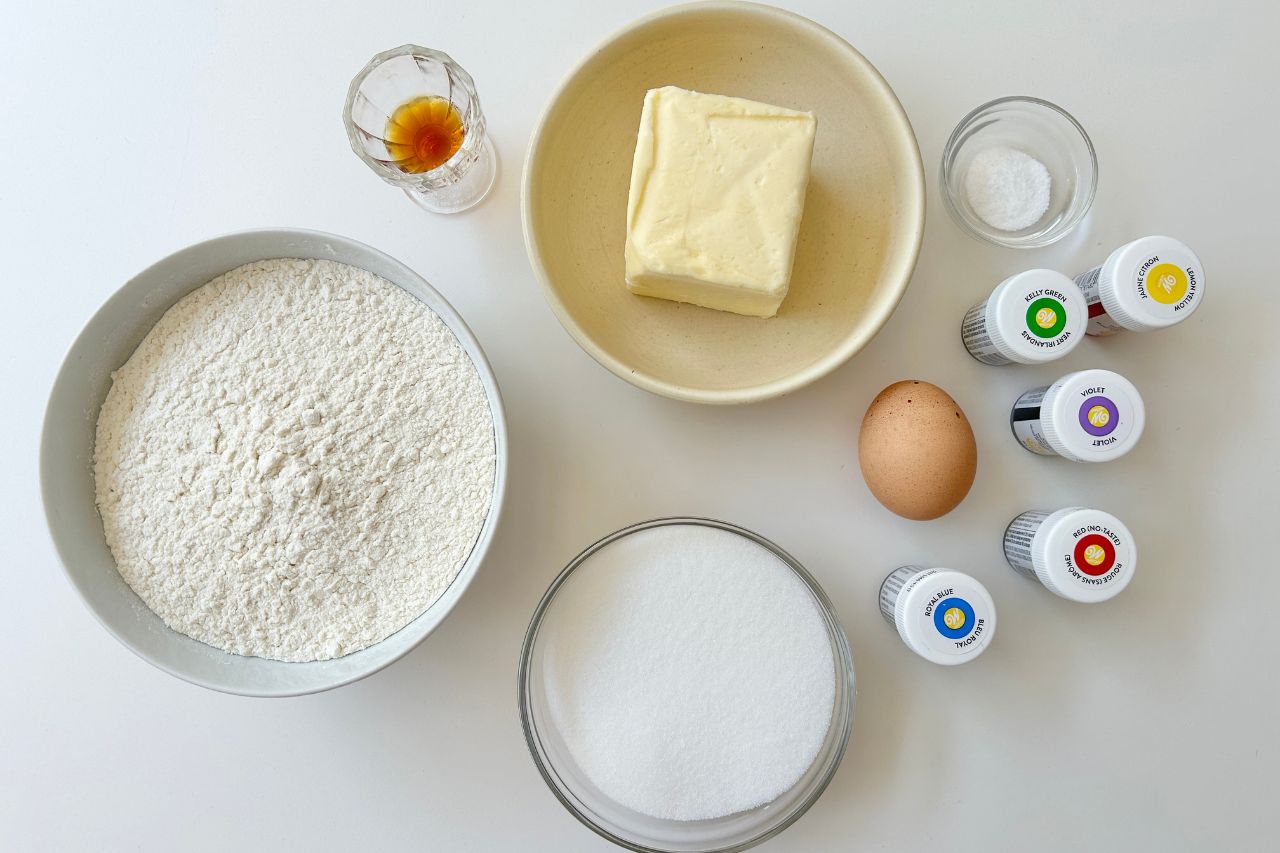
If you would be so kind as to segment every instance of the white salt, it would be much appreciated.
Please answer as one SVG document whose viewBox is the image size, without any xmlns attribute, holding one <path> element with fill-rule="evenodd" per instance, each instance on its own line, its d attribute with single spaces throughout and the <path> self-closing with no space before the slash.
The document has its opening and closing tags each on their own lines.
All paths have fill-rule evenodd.
<svg viewBox="0 0 1280 853">
<path fill-rule="evenodd" d="M 637 532 L 605 546 L 580 566 L 562 589 L 544 621 L 545 673 L 550 714 L 577 765 L 602 792 L 625 807 L 659 818 L 678 820 L 708 819 L 740 812 L 772 801 L 794 785 L 815 760 L 830 725 L 835 695 L 835 665 L 823 617 L 810 591 L 782 560 L 757 543 L 731 532 L 699 526 L 673 525 Z"/>
<path fill-rule="evenodd" d="M 984 149 L 973 157 L 965 177 L 964 186 L 968 203 L 978 217 L 992 227 L 1004 231 L 1018 231 L 1034 225 L 1045 213 L 1050 203 L 1051 179 L 1049 171 L 1040 161 L 1020 150 L 1002 146 Z"/>
</svg>

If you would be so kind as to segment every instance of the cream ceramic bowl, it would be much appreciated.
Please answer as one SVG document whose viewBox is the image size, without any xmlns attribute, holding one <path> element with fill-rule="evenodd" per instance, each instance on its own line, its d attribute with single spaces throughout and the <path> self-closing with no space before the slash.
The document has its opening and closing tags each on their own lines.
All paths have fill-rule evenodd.
<svg viewBox="0 0 1280 853">
<path fill-rule="evenodd" d="M 74 587 L 103 626 L 127 647 L 160 669 L 195 684 L 230 693 L 255 696 L 287 696 L 326 690 L 358 680 L 396 661 L 428 636 L 443 620 L 463 595 L 484 557 L 498 521 L 506 483 L 507 439 L 503 409 L 497 383 L 477 340 L 454 309 L 433 287 L 402 263 L 367 245 L 336 235 L 297 229 L 264 229 L 226 235 L 189 246 L 146 269 L 123 286 L 98 310 L 72 345 L 55 380 L 45 416 L 40 454 L 40 474 L 45 511 L 53 542 Z M 421 300 L 448 326 L 477 368 L 493 417 L 497 465 L 491 508 L 471 553 L 443 595 L 400 631 L 365 649 L 329 661 L 285 662 L 228 653 L 172 630 L 144 604 L 118 573 L 96 506 L 92 460 L 99 410 L 111 384 L 111 372 L 122 366 L 155 323 L 175 302 L 220 274 L 252 261 L 281 257 L 327 259 L 369 270 Z"/>
<path fill-rule="evenodd" d="M 608 38 L 574 69 L 554 94 L 533 135 L 526 160 L 522 192 L 524 235 L 529 256 L 554 314 L 583 349 L 613 373 L 648 391 L 687 401 L 728 404 L 758 401 L 793 391 L 832 371 L 864 346 L 888 319 L 905 290 L 918 254 L 924 225 L 924 181 L 919 149 L 903 108 L 876 68 L 840 37 L 803 17 L 768 6 L 737 2 L 709 2 L 672 7 L 640 20 Z M 789 294 L 775 318 L 752 318 L 630 294 L 624 286 L 623 249 L 631 163 L 645 91 L 665 84 L 813 111 L 819 119 L 812 168 Z"/>
</svg>

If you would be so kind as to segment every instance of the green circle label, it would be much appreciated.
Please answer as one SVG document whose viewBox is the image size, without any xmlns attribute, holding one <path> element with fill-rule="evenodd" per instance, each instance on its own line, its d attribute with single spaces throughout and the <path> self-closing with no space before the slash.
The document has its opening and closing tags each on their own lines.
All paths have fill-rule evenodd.
<svg viewBox="0 0 1280 853">
<path fill-rule="evenodd" d="M 1026 312 L 1026 324 L 1029 331 L 1034 335 L 1043 339 L 1048 339 L 1056 337 L 1064 330 L 1067 320 L 1067 314 L 1065 306 L 1058 300 L 1048 297 L 1043 297 L 1032 302 Z"/>
</svg>

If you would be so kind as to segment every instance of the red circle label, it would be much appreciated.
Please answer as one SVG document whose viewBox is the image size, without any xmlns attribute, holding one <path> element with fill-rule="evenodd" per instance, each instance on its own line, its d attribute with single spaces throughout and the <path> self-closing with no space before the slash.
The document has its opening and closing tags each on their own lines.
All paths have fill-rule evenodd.
<svg viewBox="0 0 1280 853">
<path fill-rule="evenodd" d="M 1091 576 L 1099 576 L 1104 574 L 1112 568 L 1115 562 L 1115 549 L 1110 539 L 1098 534 L 1091 534 L 1081 538 L 1075 545 L 1073 556 L 1076 567 L 1085 574 Z"/>
</svg>

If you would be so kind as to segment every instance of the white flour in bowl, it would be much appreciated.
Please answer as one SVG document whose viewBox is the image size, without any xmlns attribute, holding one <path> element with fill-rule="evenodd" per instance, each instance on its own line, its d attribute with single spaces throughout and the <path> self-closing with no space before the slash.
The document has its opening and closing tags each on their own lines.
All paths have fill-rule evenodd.
<svg viewBox="0 0 1280 853">
<path fill-rule="evenodd" d="M 368 647 L 404 627 L 434 602 L 453 581 L 474 546 L 491 505 L 496 476 L 493 416 L 476 368 L 445 323 L 411 294 L 366 271 L 330 261 L 279 259 L 248 264 L 218 277 L 172 306 L 118 371 L 99 415 L 94 462 L 98 508 L 120 575 L 172 629 L 229 652 L 289 661 L 327 660 Z"/>
</svg>

